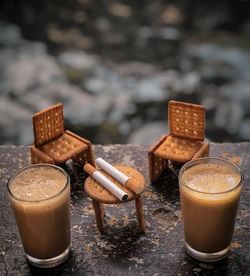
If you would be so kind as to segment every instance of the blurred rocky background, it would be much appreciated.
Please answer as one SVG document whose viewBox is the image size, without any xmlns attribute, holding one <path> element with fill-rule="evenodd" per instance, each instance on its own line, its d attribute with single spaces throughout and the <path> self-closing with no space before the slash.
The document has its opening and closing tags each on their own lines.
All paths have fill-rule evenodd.
<svg viewBox="0 0 250 276">
<path fill-rule="evenodd" d="M 218 0 L 204 1 L 192 0 L 174 1 L 156 0 L 152 1 L 140 0 L 132 1 L 98 0 L 0 0 L 0 144 L 31 144 L 33 140 L 31 118 L 34 113 L 57 102 L 63 102 L 66 127 L 96 144 L 129 143 L 152 144 L 167 130 L 167 103 L 169 99 L 174 99 L 203 104 L 207 110 L 206 134 L 208 139 L 218 142 L 227 141 L 233 142 L 250 140 L 250 2 L 238 0 Z"/>
</svg>

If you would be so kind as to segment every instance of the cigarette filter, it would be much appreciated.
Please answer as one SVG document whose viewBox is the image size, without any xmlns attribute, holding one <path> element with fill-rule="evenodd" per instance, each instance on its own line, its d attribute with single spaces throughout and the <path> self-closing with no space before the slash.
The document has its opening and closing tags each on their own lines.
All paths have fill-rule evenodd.
<svg viewBox="0 0 250 276">
<path fill-rule="evenodd" d="M 135 193 L 137 194 L 141 193 L 141 190 L 139 185 L 137 185 L 137 184 L 133 178 L 130 178 L 126 175 L 113 166 L 102 158 L 98 158 L 95 160 L 97 165 L 102 169 L 112 176 L 117 180 L 124 185 L 129 189 Z"/>
</svg>

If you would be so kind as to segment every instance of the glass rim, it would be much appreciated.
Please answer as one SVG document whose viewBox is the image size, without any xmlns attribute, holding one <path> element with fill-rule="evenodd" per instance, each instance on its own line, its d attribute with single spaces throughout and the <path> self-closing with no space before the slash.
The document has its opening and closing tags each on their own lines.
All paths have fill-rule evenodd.
<svg viewBox="0 0 250 276">
<path fill-rule="evenodd" d="M 61 194 L 67 187 L 70 181 L 69 175 L 68 174 L 65 170 L 58 166 L 53 164 L 41 163 L 37 164 L 34 164 L 28 165 L 14 172 L 9 178 L 7 182 L 7 187 L 9 195 L 13 198 L 19 201 L 23 202 L 27 202 L 34 203 L 43 202 L 51 199 Z M 10 188 L 10 184 L 18 175 L 24 171 L 28 170 L 35 167 L 49 167 L 61 172 L 66 178 L 65 184 L 61 190 L 57 193 L 47 198 L 36 200 L 29 200 L 20 198 L 13 194 L 13 193 Z"/>
<path fill-rule="evenodd" d="M 198 193 L 203 194 L 216 195 L 228 193 L 232 191 L 237 189 L 242 183 L 243 186 L 244 176 L 244 175 L 241 168 L 235 164 L 223 158 L 215 157 L 202 157 L 200 158 L 199 158 L 192 160 L 189 161 L 183 165 L 179 173 L 179 181 L 182 185 L 191 190 Z M 185 183 L 182 178 L 183 173 L 187 167 L 193 164 L 198 163 L 196 164 L 209 163 L 205 161 L 210 161 L 208 160 L 213 160 L 221 162 L 231 166 L 232 167 L 239 173 L 240 177 L 239 183 L 234 187 L 230 189 L 220 192 L 207 192 L 199 191 L 193 188 L 192 188 Z"/>
</svg>

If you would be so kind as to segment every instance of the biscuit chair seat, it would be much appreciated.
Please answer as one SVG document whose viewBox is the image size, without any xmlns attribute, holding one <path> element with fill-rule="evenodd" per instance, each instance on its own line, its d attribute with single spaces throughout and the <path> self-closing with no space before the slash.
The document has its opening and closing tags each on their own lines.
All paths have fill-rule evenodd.
<svg viewBox="0 0 250 276">
<path fill-rule="evenodd" d="M 65 132 L 64 128 L 63 105 L 59 103 L 33 115 L 33 119 L 34 141 L 34 145 L 31 146 L 31 159 L 32 163 L 47 163 L 59 165 L 63 165 L 67 160 L 71 159 L 80 165 L 82 165 L 86 162 L 90 163 L 95 165 L 94 158 L 92 150 L 92 146 L 89 141 L 67 130 Z"/>
<path fill-rule="evenodd" d="M 76 139 L 68 134 L 66 131 L 64 134 L 52 141 L 40 147 L 40 150 L 46 154 L 50 157 L 58 164 L 62 164 L 69 160 L 72 156 L 77 155 L 86 150 L 88 146 L 80 141 L 80 140 Z"/>
<path fill-rule="evenodd" d="M 204 142 L 205 134 L 205 108 L 201 105 L 191 104 L 171 100 L 168 105 L 168 123 L 170 131 L 170 134 L 164 136 L 152 147 L 150 149 L 148 153 L 149 167 L 149 173 L 150 181 L 153 182 L 159 177 L 168 166 L 170 162 L 179 164 L 183 164 L 193 159 L 209 155 L 209 144 Z"/>
<path fill-rule="evenodd" d="M 190 160 L 191 160 L 198 150 L 202 147 L 202 143 L 200 141 L 196 141 L 191 139 L 186 139 L 181 137 L 177 137 L 170 135 L 168 135 L 162 144 L 158 147 L 154 153 L 155 155 L 164 159 L 172 160 L 177 161 L 181 163 L 184 163 Z"/>
</svg>

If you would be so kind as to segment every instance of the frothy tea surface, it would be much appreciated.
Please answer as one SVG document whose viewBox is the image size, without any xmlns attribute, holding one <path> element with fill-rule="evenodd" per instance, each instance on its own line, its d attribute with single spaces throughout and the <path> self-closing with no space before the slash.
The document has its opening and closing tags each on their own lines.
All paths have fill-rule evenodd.
<svg viewBox="0 0 250 276">
<path fill-rule="evenodd" d="M 180 187 L 180 191 L 184 226 L 185 242 L 190 248 L 203 253 L 214 253 L 222 251 L 228 252 L 233 234 L 235 220 L 241 192 L 242 188 L 241 181 L 241 173 L 233 166 L 221 160 L 215 160 L 211 158 L 207 163 L 199 163 L 185 170 L 181 176 Z"/>
<path fill-rule="evenodd" d="M 61 255 L 70 246 L 70 185 L 67 181 L 67 175 L 58 168 L 43 164 L 39 165 L 28 167 L 16 173 L 9 181 L 9 189 L 12 194 L 9 194 L 10 201 L 13 208 L 20 235 L 21 237 L 25 253 L 32 257 L 43 260 L 53 258 Z"/>
<path fill-rule="evenodd" d="M 47 167 L 35 167 L 28 170 L 21 171 L 13 180 L 9 188 L 12 194 L 16 197 L 22 200 L 35 201 L 47 199 L 56 195 L 65 187 L 67 180 L 66 176 L 63 173 L 56 169 Z"/>
<path fill-rule="evenodd" d="M 240 181 L 241 176 L 229 166 L 220 164 L 199 164 L 190 168 L 183 172 L 182 179 L 186 185 L 195 190 L 200 192 L 211 193 L 217 193 L 229 191 L 238 185 Z"/>
</svg>

